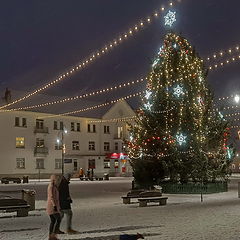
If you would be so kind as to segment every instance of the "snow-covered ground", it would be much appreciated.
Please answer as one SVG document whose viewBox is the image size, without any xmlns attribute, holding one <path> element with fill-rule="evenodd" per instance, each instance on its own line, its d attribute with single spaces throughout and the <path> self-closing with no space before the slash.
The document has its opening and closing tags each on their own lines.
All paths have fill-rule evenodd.
<svg viewBox="0 0 240 240">
<path fill-rule="evenodd" d="M 189 239 L 230 240 L 235 240 L 240 239 L 240 200 L 237 196 L 236 190 L 225 193 L 204 195 L 204 202 L 201 204 L 199 195 L 166 195 L 169 197 L 167 206 L 159 206 L 154 203 L 147 207 L 143 208 L 138 207 L 138 203 L 127 205 L 123 205 L 119 193 L 114 193 L 106 198 L 100 197 L 79 199 L 74 201 L 73 206 L 74 215 L 73 222 L 74 228 L 81 233 L 74 235 L 61 234 L 58 238 L 67 240 L 82 239 L 104 240 L 117 239 L 121 233 L 142 233 L 146 239 L 183 240 Z M 49 219 L 45 212 L 45 201 L 36 201 L 36 207 L 38 210 L 31 212 L 29 217 L 19 218 L 15 217 L 15 213 L 9 213 L 0 214 L 0 240 L 43 240 L 48 239 L 48 231 Z M 65 231 L 65 219 L 62 223 L 61 229 Z"/>
</svg>

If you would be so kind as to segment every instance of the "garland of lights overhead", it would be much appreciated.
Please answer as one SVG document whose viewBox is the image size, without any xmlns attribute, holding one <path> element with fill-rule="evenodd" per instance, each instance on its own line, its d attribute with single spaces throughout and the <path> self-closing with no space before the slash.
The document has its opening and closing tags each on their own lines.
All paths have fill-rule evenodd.
<svg viewBox="0 0 240 240">
<path fill-rule="evenodd" d="M 148 24 L 152 22 L 154 18 L 159 17 L 160 13 L 161 12 L 165 11 L 165 7 L 161 7 L 159 11 L 159 9 L 154 11 L 154 13 L 150 16 L 145 19 L 147 20 L 142 20 L 129 29 L 129 30 L 122 35 L 108 43 L 102 48 L 96 51 L 84 60 L 72 67 L 67 71 L 63 73 L 55 79 L 51 81 L 43 86 L 24 96 L 12 102 L 2 106 L 0 106 L 0 110 L 7 107 L 25 100 L 49 88 L 73 75 L 74 73 L 83 69 L 98 58 L 103 55 L 104 55 L 114 48 L 119 45 L 125 40 L 132 36 L 137 32 L 142 29 L 145 25 L 146 24 Z M 177 0 L 176 1 L 172 1 L 168 4 L 171 8 L 176 2 L 180 3 L 182 1 Z"/>
</svg>

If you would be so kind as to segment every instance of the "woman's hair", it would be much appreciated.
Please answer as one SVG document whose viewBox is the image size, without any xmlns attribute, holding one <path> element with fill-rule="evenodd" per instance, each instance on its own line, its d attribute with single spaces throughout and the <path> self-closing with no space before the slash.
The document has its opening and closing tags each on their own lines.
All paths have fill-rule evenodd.
<svg viewBox="0 0 240 240">
<path fill-rule="evenodd" d="M 51 185 L 52 184 L 56 186 L 59 187 L 60 184 L 62 179 L 62 175 L 54 174 L 52 174 L 50 178 Z"/>
</svg>

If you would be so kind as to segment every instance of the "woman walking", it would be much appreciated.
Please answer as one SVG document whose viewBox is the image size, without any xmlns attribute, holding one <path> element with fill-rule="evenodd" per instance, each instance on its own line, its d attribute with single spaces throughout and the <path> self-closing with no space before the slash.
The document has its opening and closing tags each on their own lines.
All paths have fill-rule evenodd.
<svg viewBox="0 0 240 240">
<path fill-rule="evenodd" d="M 51 221 L 49 229 L 49 240 L 58 240 L 57 235 L 58 230 L 60 225 L 61 220 L 60 209 L 59 196 L 58 187 L 60 183 L 61 179 L 61 177 L 56 175 L 51 175 L 50 182 L 48 186 L 48 190 L 47 207 L 47 213 L 49 216 Z"/>
</svg>

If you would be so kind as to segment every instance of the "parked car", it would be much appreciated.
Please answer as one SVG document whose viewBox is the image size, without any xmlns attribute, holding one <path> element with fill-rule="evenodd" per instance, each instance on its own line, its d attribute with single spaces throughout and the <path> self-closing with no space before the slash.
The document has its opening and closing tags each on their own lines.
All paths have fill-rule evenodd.
<svg viewBox="0 0 240 240">
<path fill-rule="evenodd" d="M 18 184 L 21 183 L 21 179 L 20 178 L 10 177 L 5 177 L 1 178 L 1 183 L 3 183 L 8 184 L 9 182 L 18 183 Z"/>
</svg>

